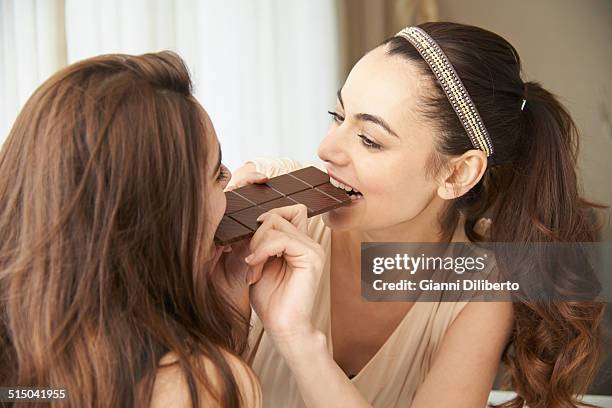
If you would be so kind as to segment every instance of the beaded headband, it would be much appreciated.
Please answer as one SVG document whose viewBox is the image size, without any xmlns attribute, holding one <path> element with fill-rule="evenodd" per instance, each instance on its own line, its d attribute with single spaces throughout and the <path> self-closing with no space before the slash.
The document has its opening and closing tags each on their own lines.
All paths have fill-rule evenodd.
<svg viewBox="0 0 612 408">
<path fill-rule="evenodd" d="M 470 139 L 474 148 L 484 151 L 489 158 L 493 153 L 493 147 L 487 131 L 475 106 L 462 82 L 447 57 L 437 43 L 423 30 L 417 27 L 408 27 L 395 34 L 408 40 L 416 49 L 435 75 Z"/>
</svg>

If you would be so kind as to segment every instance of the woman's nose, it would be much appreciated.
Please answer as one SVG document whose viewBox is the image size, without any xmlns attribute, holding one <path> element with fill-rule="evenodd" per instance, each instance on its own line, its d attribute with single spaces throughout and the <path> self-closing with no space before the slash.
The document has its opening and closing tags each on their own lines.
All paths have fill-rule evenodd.
<svg viewBox="0 0 612 408">
<path fill-rule="evenodd" d="M 328 132 L 326 136 L 319 145 L 318 154 L 321 160 L 332 163 L 338 166 L 346 165 L 350 160 L 350 158 L 347 149 L 348 140 L 342 136 L 340 129 L 336 126 Z"/>
</svg>

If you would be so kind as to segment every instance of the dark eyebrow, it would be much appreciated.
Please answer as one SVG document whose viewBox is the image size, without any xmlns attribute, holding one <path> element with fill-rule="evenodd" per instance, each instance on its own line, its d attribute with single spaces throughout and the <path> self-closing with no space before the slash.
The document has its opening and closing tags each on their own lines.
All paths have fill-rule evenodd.
<svg viewBox="0 0 612 408">
<path fill-rule="evenodd" d="M 395 137 L 399 138 L 398 134 L 392 130 L 390 126 L 381 117 L 365 113 L 359 113 L 354 116 L 359 120 L 371 122 L 383 128 L 387 132 L 391 135 L 395 136 Z M 342 89 L 337 90 L 337 97 L 343 109 L 344 109 L 344 105 L 341 93 Z"/>
<path fill-rule="evenodd" d="M 381 127 L 385 130 L 390 134 L 398 138 L 400 138 L 381 117 L 365 113 L 359 113 L 355 115 L 359 120 L 371 122 Z"/>
</svg>

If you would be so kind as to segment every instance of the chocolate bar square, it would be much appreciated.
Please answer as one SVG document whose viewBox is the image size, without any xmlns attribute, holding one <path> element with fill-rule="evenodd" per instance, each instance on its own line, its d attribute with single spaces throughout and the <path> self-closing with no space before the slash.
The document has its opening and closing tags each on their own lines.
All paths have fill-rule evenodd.
<svg viewBox="0 0 612 408">
<path fill-rule="evenodd" d="M 298 203 L 289 197 L 283 197 L 278 199 L 261 204 L 259 207 L 267 211 L 271 210 L 271 209 L 283 207 L 288 206 L 295 205 Z"/>
<path fill-rule="evenodd" d="M 316 189 L 321 191 L 330 196 L 342 202 L 349 202 L 351 201 L 350 197 L 345 190 L 335 187 L 331 183 L 327 183 L 317 187 Z"/>
<path fill-rule="evenodd" d="M 268 211 L 257 206 L 253 206 L 229 215 L 231 218 L 237 221 L 243 225 L 255 231 L 259 226 L 259 222 L 255 220 L 262 214 Z"/>
<path fill-rule="evenodd" d="M 250 184 L 252 185 L 245 186 L 238 189 L 234 190 L 234 192 L 256 204 L 258 204 L 273 200 L 282 197 L 282 195 L 276 191 L 265 184 Z"/>
<path fill-rule="evenodd" d="M 227 204 L 225 213 L 230 214 L 255 205 L 252 202 L 231 191 L 225 192 L 226 200 Z"/>
<path fill-rule="evenodd" d="M 308 216 L 313 216 L 322 213 L 326 208 L 330 207 L 330 202 L 334 204 L 338 203 L 339 201 L 334 199 L 327 195 L 316 189 L 309 189 L 292 195 L 291 198 L 299 203 L 304 204 L 308 209 Z"/>
<path fill-rule="evenodd" d="M 215 236 L 215 240 L 218 244 L 225 245 L 238 241 L 247 237 L 253 234 L 253 231 L 250 229 L 245 227 L 239 223 L 232 219 L 227 216 L 224 216 L 221 221 L 216 232 Z"/>
<path fill-rule="evenodd" d="M 294 177 L 289 174 L 285 174 L 268 180 L 266 184 L 270 186 L 279 192 L 285 195 L 291 194 L 311 188 L 311 186 L 298 179 Z"/>
<path fill-rule="evenodd" d="M 272 209 L 299 203 L 304 204 L 308 210 L 308 217 L 320 214 L 350 203 L 351 199 L 345 191 L 337 188 L 330 184 L 328 175 L 315 167 L 309 167 L 270 179 L 264 184 L 252 184 L 226 193 L 227 205 L 226 212 L 219 226 L 214 239 L 218 245 L 226 245 L 251 236 L 261 224 L 255 220 L 263 213 Z"/>
<path fill-rule="evenodd" d="M 329 182 L 329 177 L 327 174 L 312 166 L 289 173 L 292 175 L 297 178 L 298 178 L 313 187 L 315 187 L 323 184 Z"/>
</svg>

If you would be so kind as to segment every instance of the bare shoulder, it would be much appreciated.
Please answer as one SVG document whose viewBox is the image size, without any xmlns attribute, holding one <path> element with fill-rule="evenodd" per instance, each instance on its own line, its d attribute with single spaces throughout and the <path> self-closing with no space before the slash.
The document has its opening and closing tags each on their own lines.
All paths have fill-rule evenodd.
<svg viewBox="0 0 612 408">
<path fill-rule="evenodd" d="M 418 389 L 412 406 L 416 408 L 432 406 L 449 406 L 462 407 L 485 406 L 490 391 L 504 350 L 508 343 L 513 328 L 513 307 L 511 302 L 469 302 L 451 324 L 444 337 L 442 343 L 424 383 Z M 446 389 L 445 393 L 440 393 L 438 389 Z"/>
<path fill-rule="evenodd" d="M 472 364 L 486 366 L 492 369 L 496 369 L 501 355 L 507 344 L 512 330 L 514 318 L 512 302 L 469 302 L 451 324 L 444 338 L 441 356 L 453 354 L 460 355 L 469 351 L 474 352 Z"/>
<path fill-rule="evenodd" d="M 159 408 L 171 406 L 176 407 L 191 407 L 190 392 L 185 374 L 178 364 L 176 354 L 171 352 L 165 355 L 160 361 L 156 375 L 151 398 L 151 408 Z M 228 352 L 222 352 L 231 369 L 241 394 L 244 406 L 251 407 L 262 407 L 262 398 L 259 383 L 255 375 L 248 365 L 238 357 Z M 198 362 L 204 371 L 206 378 L 210 379 L 213 388 L 220 387 L 220 373 L 211 361 L 202 356 Z M 201 407 L 212 407 L 215 401 L 202 385 L 197 389 Z"/>
<path fill-rule="evenodd" d="M 499 333 L 500 329 L 506 329 L 506 334 L 509 334 L 508 330 L 512 327 L 514 317 L 513 306 L 513 302 L 469 302 L 459 314 L 451 326 L 460 326 L 467 325 L 468 320 L 470 326 L 493 332 Z"/>
</svg>

